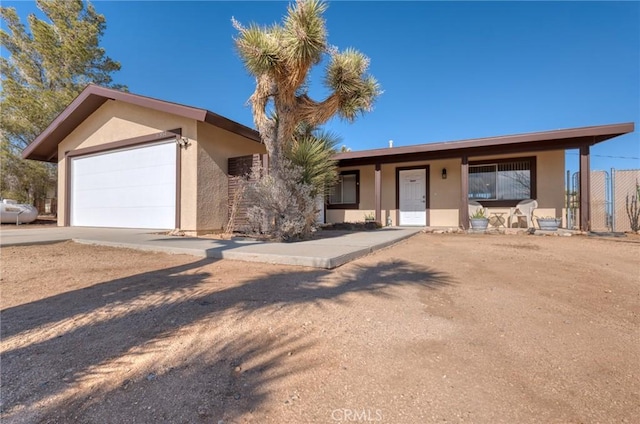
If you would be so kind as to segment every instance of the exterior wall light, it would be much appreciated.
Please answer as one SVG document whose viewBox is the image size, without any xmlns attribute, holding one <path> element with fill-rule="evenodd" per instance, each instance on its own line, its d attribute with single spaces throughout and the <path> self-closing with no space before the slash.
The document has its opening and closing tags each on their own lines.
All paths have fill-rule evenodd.
<svg viewBox="0 0 640 424">
<path fill-rule="evenodd" d="M 186 137 L 177 136 L 176 139 L 176 143 L 181 147 L 186 149 L 188 145 L 189 146 L 191 144 L 189 139 Z"/>
<path fill-rule="evenodd" d="M 443 168 L 441 173 L 442 179 L 447 179 L 447 169 L 445 168 Z"/>
</svg>

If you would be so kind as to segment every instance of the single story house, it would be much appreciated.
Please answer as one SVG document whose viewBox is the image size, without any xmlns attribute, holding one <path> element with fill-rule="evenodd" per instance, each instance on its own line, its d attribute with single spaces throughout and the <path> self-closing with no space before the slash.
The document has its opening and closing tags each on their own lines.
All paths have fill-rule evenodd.
<svg viewBox="0 0 640 424">
<path fill-rule="evenodd" d="M 469 228 L 469 201 L 479 202 L 489 212 L 490 224 L 494 226 L 508 226 L 510 211 L 522 200 L 535 199 L 538 203 L 534 216 L 563 218 L 565 214 L 565 149 L 579 149 L 580 159 L 580 210 L 579 229 L 590 230 L 590 147 L 606 140 L 634 131 L 634 123 L 614 124 L 475 139 L 340 153 L 336 157 L 340 167 L 340 182 L 327 202 L 327 222 L 362 221 L 365 215 L 371 215 L 381 224 Z"/>
<path fill-rule="evenodd" d="M 58 163 L 58 226 L 80 226 L 179 229 L 189 234 L 224 230 L 229 218 L 230 174 L 237 175 L 253 163 L 265 160 L 266 150 L 256 131 L 210 111 L 101 87 L 90 84 L 23 152 L 23 158 Z M 327 201 L 325 222 L 363 221 L 365 214 L 372 214 L 381 224 L 453 227 L 469 228 L 468 202 L 475 199 L 491 211 L 499 224 L 504 221 L 504 214 L 520 200 L 529 198 L 538 200 L 537 215 L 562 216 L 565 196 L 564 149 L 580 149 L 580 228 L 589 229 L 589 146 L 635 130 L 633 123 L 607 125 L 469 140 L 341 153 L 336 155 L 340 170 L 340 180 Z"/>
<path fill-rule="evenodd" d="M 227 222 L 228 162 L 230 158 L 256 154 L 266 154 L 266 150 L 255 130 L 204 109 L 195 108 L 89 84 L 78 96 L 23 152 L 23 158 L 58 163 L 58 226 L 69 226 L 180 229 L 190 234 L 222 230 Z"/>
</svg>

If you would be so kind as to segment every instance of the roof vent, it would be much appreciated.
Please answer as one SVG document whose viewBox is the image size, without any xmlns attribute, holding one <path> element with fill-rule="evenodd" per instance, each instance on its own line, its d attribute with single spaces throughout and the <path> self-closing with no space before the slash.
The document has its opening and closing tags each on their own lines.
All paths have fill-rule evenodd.
<svg viewBox="0 0 640 424">
<path fill-rule="evenodd" d="M 389 148 L 393 148 L 393 140 L 389 140 Z"/>
</svg>

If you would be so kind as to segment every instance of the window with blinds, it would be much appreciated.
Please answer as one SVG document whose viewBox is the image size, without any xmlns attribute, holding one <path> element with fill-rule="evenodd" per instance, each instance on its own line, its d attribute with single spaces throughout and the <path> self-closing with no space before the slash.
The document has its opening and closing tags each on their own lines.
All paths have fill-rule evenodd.
<svg viewBox="0 0 640 424">
<path fill-rule="evenodd" d="M 513 161 L 503 161 L 493 164 L 489 163 L 469 166 L 469 200 L 520 200 L 532 198 L 531 160 L 515 160 Z"/>
</svg>

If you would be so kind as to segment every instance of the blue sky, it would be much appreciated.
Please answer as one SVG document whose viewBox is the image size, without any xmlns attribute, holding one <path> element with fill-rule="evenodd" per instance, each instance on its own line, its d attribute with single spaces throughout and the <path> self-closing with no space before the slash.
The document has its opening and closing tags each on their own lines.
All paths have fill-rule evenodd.
<svg viewBox="0 0 640 424">
<path fill-rule="evenodd" d="M 326 16 L 330 43 L 341 49 L 355 47 L 371 57 L 370 72 L 378 79 L 384 91 L 371 112 L 351 124 L 335 119 L 326 124 L 353 150 L 386 147 L 391 138 L 397 146 L 632 121 L 636 123 L 636 132 L 595 146 L 592 150 L 592 169 L 640 169 L 640 2 L 355 2 L 331 1 Z M 117 82 L 127 84 L 131 92 L 208 109 L 252 127 L 252 113 L 246 102 L 255 87 L 234 50 L 231 16 L 243 23 L 270 24 L 279 21 L 286 11 L 287 2 L 260 2 L 98 1 L 93 4 L 107 19 L 107 29 L 101 43 L 110 57 L 121 62 L 123 69 L 114 76 Z M 3 5 L 16 7 L 21 18 L 37 11 L 34 3 L 3 1 Z M 310 95 L 319 99 L 326 94 L 321 84 L 322 69 L 316 69 Z M 577 169 L 577 151 L 567 153 L 567 168 Z"/>
</svg>

